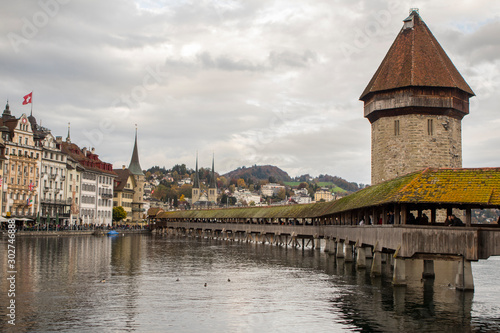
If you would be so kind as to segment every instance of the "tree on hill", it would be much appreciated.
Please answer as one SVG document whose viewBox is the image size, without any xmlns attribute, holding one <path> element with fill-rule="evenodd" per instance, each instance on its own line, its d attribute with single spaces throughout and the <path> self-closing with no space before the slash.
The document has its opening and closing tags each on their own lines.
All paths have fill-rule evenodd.
<svg viewBox="0 0 500 333">
<path fill-rule="evenodd" d="M 246 188 L 246 184 L 244 179 L 241 178 L 237 180 L 237 184 L 238 188 Z"/>
<path fill-rule="evenodd" d="M 250 180 L 254 183 L 263 180 L 268 180 L 271 176 L 277 181 L 290 181 L 291 179 L 287 173 L 279 168 L 275 166 L 267 165 L 259 166 L 255 165 L 249 168 L 241 167 L 224 175 L 226 178 L 233 179 L 237 179 L 241 178 L 245 180 L 246 184 L 250 184 Z"/>
</svg>

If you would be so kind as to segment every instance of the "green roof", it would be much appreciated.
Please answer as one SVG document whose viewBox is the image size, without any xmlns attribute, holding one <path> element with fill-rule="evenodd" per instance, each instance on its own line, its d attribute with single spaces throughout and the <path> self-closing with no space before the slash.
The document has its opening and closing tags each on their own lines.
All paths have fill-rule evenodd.
<svg viewBox="0 0 500 333">
<path fill-rule="evenodd" d="M 164 212 L 159 215 L 160 218 L 190 218 L 194 219 L 213 218 L 311 218 L 325 216 L 356 209 L 399 203 L 414 204 L 463 205 L 486 208 L 500 208 L 500 168 L 448 169 L 437 169 L 429 168 L 418 172 L 411 173 L 383 183 L 368 187 L 355 193 L 335 201 L 303 205 L 261 207 L 203 210 L 196 210 Z"/>
</svg>

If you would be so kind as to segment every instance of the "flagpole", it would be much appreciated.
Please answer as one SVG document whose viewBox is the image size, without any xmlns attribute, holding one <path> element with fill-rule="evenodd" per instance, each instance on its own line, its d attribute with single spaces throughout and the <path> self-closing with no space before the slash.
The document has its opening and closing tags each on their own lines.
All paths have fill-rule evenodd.
<svg viewBox="0 0 500 333">
<path fill-rule="evenodd" d="M 32 90 L 31 104 L 30 102 L 31 106 L 31 111 L 30 116 L 32 116 L 33 102 L 33 92 Z"/>
</svg>

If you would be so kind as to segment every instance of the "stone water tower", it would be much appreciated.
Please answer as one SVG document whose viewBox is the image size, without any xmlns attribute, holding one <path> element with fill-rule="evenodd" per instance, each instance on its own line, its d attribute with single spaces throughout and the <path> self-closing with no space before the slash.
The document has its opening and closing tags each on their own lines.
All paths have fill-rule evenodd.
<svg viewBox="0 0 500 333">
<path fill-rule="evenodd" d="M 372 185 L 412 172 L 429 167 L 447 168 L 462 168 L 461 119 L 469 113 L 469 98 L 475 95 L 419 15 L 418 9 L 412 9 L 402 28 L 379 67 L 359 99 L 364 102 L 364 116 L 370 121 L 372 130 L 371 141 L 371 179 Z"/>
</svg>

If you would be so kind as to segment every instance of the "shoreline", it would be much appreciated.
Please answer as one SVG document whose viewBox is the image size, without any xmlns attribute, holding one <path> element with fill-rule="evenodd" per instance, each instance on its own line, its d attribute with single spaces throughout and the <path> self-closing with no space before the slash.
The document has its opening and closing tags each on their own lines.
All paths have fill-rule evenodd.
<svg viewBox="0 0 500 333">
<path fill-rule="evenodd" d="M 19 231 L 14 234 L 17 236 L 85 236 L 90 235 L 103 236 L 107 234 L 110 230 L 62 230 L 60 231 Z M 120 234 L 150 234 L 152 230 L 115 230 Z M 8 237 L 7 230 L 2 230 L 2 237 Z"/>
</svg>

